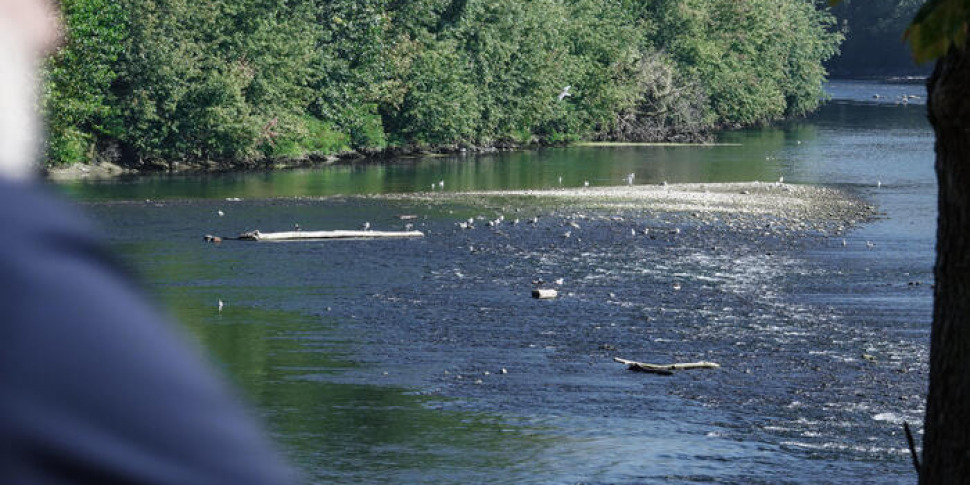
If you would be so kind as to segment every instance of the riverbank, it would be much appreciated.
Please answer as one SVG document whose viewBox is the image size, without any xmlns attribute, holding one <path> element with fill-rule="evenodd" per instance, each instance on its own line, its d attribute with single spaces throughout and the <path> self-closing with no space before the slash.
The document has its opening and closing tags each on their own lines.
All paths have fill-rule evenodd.
<svg viewBox="0 0 970 485">
<path fill-rule="evenodd" d="M 317 167 L 340 164 L 392 162 L 396 160 L 450 156 L 469 156 L 566 146 L 610 148 L 621 147 L 703 147 L 740 146 L 736 144 L 710 143 L 705 142 L 691 143 L 667 142 L 615 142 L 587 141 L 565 144 L 530 143 L 518 144 L 509 142 L 483 146 L 458 145 L 390 147 L 382 149 L 349 150 L 335 154 L 311 154 L 296 158 L 269 158 L 231 164 L 212 162 L 176 162 L 151 164 L 138 168 L 124 166 L 108 161 L 94 161 L 90 163 L 79 163 L 64 167 L 45 167 L 42 172 L 45 178 L 52 181 L 101 180 L 125 177 L 134 177 L 164 174 L 195 174 L 286 170 Z"/>
<path fill-rule="evenodd" d="M 450 145 L 420 147 L 414 146 L 351 150 L 330 154 L 311 153 L 300 157 L 275 157 L 238 162 L 230 164 L 212 161 L 194 162 L 162 162 L 146 164 L 139 168 L 123 166 L 112 162 L 99 160 L 88 163 L 78 163 L 64 167 L 45 167 L 42 171 L 44 177 L 52 181 L 99 180 L 123 177 L 135 177 L 144 175 L 243 172 L 308 168 L 344 163 L 372 163 L 414 158 L 459 155 L 487 154 L 562 145 L 501 143 L 487 146 Z"/>
</svg>

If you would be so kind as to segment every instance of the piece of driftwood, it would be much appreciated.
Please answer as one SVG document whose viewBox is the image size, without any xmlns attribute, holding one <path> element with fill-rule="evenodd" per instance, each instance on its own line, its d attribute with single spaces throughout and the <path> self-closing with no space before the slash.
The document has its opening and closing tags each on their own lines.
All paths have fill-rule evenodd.
<svg viewBox="0 0 970 485">
<path fill-rule="evenodd" d="M 532 297 L 538 299 L 550 299 L 557 298 L 558 294 L 557 290 L 553 289 L 534 289 L 532 292 Z"/>
<path fill-rule="evenodd" d="M 634 361 L 615 357 L 613 361 L 627 365 L 630 370 L 665 375 L 671 375 L 676 370 L 707 369 L 713 369 L 720 368 L 720 365 L 712 362 L 674 363 L 675 364 L 652 364 Z"/>
<path fill-rule="evenodd" d="M 240 234 L 238 240 L 263 241 L 300 241 L 330 239 L 363 238 L 373 239 L 380 238 L 405 238 L 424 237 L 423 233 L 419 231 L 388 231 L 354 230 L 310 231 L 290 231 L 271 233 L 262 233 L 257 230 Z"/>
</svg>

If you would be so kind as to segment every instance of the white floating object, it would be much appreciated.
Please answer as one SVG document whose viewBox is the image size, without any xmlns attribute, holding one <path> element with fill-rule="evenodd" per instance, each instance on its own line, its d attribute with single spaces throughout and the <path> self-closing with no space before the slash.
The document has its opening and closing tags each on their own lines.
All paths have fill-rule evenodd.
<svg viewBox="0 0 970 485">
<path fill-rule="evenodd" d="M 558 291 L 554 289 L 536 289 L 532 291 L 532 297 L 536 299 L 552 299 L 558 297 Z"/>
</svg>

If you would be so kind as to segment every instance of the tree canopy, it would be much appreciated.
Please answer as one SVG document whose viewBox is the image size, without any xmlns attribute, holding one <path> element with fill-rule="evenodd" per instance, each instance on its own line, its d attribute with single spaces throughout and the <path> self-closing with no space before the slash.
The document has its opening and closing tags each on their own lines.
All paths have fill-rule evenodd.
<svg viewBox="0 0 970 485">
<path fill-rule="evenodd" d="M 130 165 L 161 165 L 174 162 L 244 163 L 258 159 L 332 153 L 352 148 L 544 142 L 551 143 L 587 138 L 656 140 L 697 139 L 713 127 L 755 124 L 809 112 L 822 100 L 823 61 L 835 54 L 841 37 L 835 30 L 833 17 L 810 0 L 571 0 L 334 0 L 211 0 L 203 3 L 180 0 L 63 0 L 61 4 L 68 29 L 68 42 L 49 62 L 44 104 L 49 120 L 48 163 L 66 164 L 106 157 Z M 556 95 L 569 84 L 572 96 L 560 101 Z"/>
</svg>

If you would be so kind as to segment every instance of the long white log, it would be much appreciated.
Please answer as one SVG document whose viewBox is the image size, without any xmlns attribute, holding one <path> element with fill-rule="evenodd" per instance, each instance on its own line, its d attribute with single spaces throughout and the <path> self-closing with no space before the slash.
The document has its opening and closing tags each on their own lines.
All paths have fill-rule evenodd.
<svg viewBox="0 0 970 485">
<path fill-rule="evenodd" d="M 664 374 L 670 374 L 676 370 L 705 369 L 715 369 L 720 368 L 719 364 L 705 361 L 688 363 L 658 364 L 653 364 L 634 361 L 615 357 L 613 361 L 627 365 L 630 370 L 634 370 L 653 373 Z"/>
<path fill-rule="evenodd" d="M 355 230 L 334 230 L 332 231 L 292 231 L 269 233 L 264 233 L 257 231 L 248 232 L 240 235 L 239 239 L 245 240 L 266 241 L 292 241 L 309 240 L 332 239 L 355 238 L 366 238 L 370 239 L 379 238 L 405 238 L 422 237 L 425 235 L 420 231 L 387 231 Z"/>
</svg>

